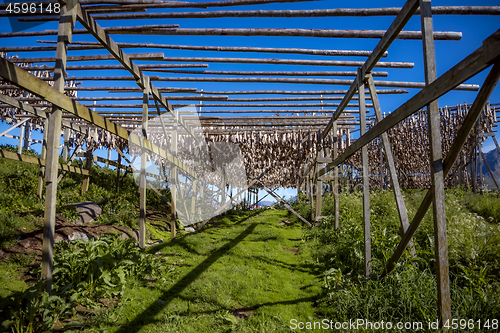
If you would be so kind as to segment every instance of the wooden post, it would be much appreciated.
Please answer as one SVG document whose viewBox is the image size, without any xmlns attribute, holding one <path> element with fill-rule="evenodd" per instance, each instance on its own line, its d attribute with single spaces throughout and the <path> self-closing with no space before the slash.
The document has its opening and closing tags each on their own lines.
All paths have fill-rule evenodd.
<svg viewBox="0 0 500 333">
<path fill-rule="evenodd" d="M 41 153 L 40 159 L 46 159 L 47 149 L 47 142 L 48 124 L 48 120 L 44 120 L 44 126 L 43 139 Z M 40 166 L 39 171 L 39 176 L 37 194 L 37 195 L 40 200 L 42 198 L 43 190 L 43 186 L 45 170 L 45 166 Z"/>
<path fill-rule="evenodd" d="M 117 195 L 119 193 L 120 177 L 120 170 L 121 160 L 121 156 L 122 155 L 118 154 L 118 165 L 116 171 L 117 169 L 116 182 L 116 191 Z"/>
<path fill-rule="evenodd" d="M 364 251 L 365 272 L 365 276 L 369 277 L 371 274 L 371 241 L 370 218 L 369 186 L 369 176 L 368 153 L 368 149 L 367 145 L 364 145 L 361 150 L 362 168 L 363 203 L 363 217 Z M 363 82 L 364 78 L 361 75 L 361 69 L 358 70 L 358 87 L 359 101 L 360 123 L 360 135 L 366 134 L 366 119 L 365 96 L 365 86 Z"/>
<path fill-rule="evenodd" d="M 69 155 L 69 139 L 71 132 L 70 128 L 67 128 L 67 126 L 64 130 L 64 140 L 62 153 L 62 157 L 63 161 L 67 162 Z"/>
<path fill-rule="evenodd" d="M 316 181 L 316 211 L 315 216 L 316 220 L 321 216 L 322 200 L 322 196 L 323 182 L 319 176 Z M 318 153 L 318 157 L 323 157 L 324 153 L 323 154 L 323 149 L 319 149 Z M 316 163 L 316 170 L 319 170 L 319 166 L 323 163 Z"/>
<path fill-rule="evenodd" d="M 176 234 L 176 212 L 175 208 L 177 191 L 176 187 L 178 182 L 177 177 L 177 167 L 173 164 L 171 172 L 171 239 L 175 238 Z M 176 111 L 174 115 L 174 120 L 172 133 L 171 146 L 171 153 L 174 158 L 178 157 L 177 156 L 177 149 L 178 131 L 177 133 L 178 125 L 178 119 L 179 115 Z"/>
<path fill-rule="evenodd" d="M 147 157 L 147 153 L 145 148 L 141 148 L 141 164 L 139 184 L 140 203 L 139 226 L 139 246 L 143 249 L 145 248 L 146 228 L 146 192 L 147 186 L 146 179 Z M 144 86 L 143 93 L 143 101 L 142 124 L 142 132 L 144 141 L 148 139 L 148 107 L 150 90 L 149 77 L 145 76 L 141 76 L 142 82 L 139 82 Z"/>
<path fill-rule="evenodd" d="M 481 150 L 480 152 L 481 156 L 488 170 L 493 181 L 494 182 L 497 189 L 500 189 L 499 183 L 497 181 L 494 174 L 487 161 L 485 157 L 483 152 Z"/>
<path fill-rule="evenodd" d="M 400 220 L 400 234 L 402 237 L 409 227 L 409 221 L 403 196 L 401 192 L 398 179 L 394 160 L 390 143 L 387 132 L 384 132 L 381 136 L 381 143 L 384 149 L 384 150 L 391 179 L 391 186 L 393 190 L 396 202 L 398 213 Z M 374 82 L 370 75 L 368 78 L 368 86 L 373 102 L 375 115 L 378 122 L 382 121 L 382 114 L 379 101 Z M 416 256 L 415 247 L 411 241 L 410 246 L 411 255 Z"/>
<path fill-rule="evenodd" d="M 481 123 L 482 113 L 481 111 L 477 124 L 477 143 L 476 147 L 477 151 L 476 157 L 477 159 L 477 163 L 478 183 L 479 191 L 481 194 L 483 193 L 482 188 L 483 183 L 482 180 L 483 179 L 482 166 L 480 155 L 481 151 L 481 146 L 482 146 L 480 137 L 481 131 Z"/>
<path fill-rule="evenodd" d="M 29 120 L 25 123 L 24 128 L 24 135 L 23 148 L 26 148 L 24 149 L 29 150 L 30 146 L 31 136 L 31 124 Z"/>
<path fill-rule="evenodd" d="M 338 193 L 339 195 L 338 187 L 339 189 L 339 170 L 338 166 L 334 166 L 334 181 L 333 185 L 334 203 L 334 229 L 338 231 L 339 225 L 339 198 Z M 337 130 L 338 131 L 337 121 L 333 121 L 333 126 L 334 139 L 333 146 L 333 159 L 337 158 L 338 152 L 338 144 L 339 146 Z"/>
<path fill-rule="evenodd" d="M 441 140 L 440 123 L 440 117 L 438 107 L 438 101 L 437 99 L 427 105 L 429 129 L 431 180 L 433 192 L 434 237 L 437 275 L 438 311 L 440 326 L 444 331 L 448 331 L 442 324 L 449 320 L 451 323 L 451 305 L 447 243 L 445 205 L 444 180 L 443 170 Z M 427 86 L 436 80 L 436 69 L 434 45 L 433 30 L 433 25 L 430 0 L 419 0 L 420 7 L 423 43 L 425 80 Z"/>
<path fill-rule="evenodd" d="M 46 178 L 46 194 L 45 205 L 42 253 L 42 270 L 41 275 L 42 279 L 46 284 L 46 291 L 51 295 L 53 263 L 53 253 L 56 211 L 57 184 L 58 170 L 58 163 L 62 117 L 62 110 L 54 105 L 51 112 L 46 114 L 48 118 L 47 139 Z M 56 51 L 56 59 L 54 73 L 54 83 L 53 88 L 63 93 L 64 89 L 67 49 L 67 44 L 71 42 L 73 30 L 76 18 L 74 9 L 78 0 L 68 0 L 66 5 L 61 7 L 61 13 L 58 31 L 58 37 Z"/>
<path fill-rule="evenodd" d="M 89 170 L 89 174 L 85 176 L 82 186 L 82 194 L 86 192 L 88 190 L 90 179 L 90 172 L 93 162 L 93 152 L 94 148 L 88 143 L 87 144 L 87 149 L 85 153 L 85 169 Z"/>
<path fill-rule="evenodd" d="M 107 159 L 110 160 L 111 160 L 111 150 L 113 149 L 109 148 L 108 147 L 107 154 Z M 109 170 L 110 166 L 109 163 L 108 165 L 107 163 L 106 168 L 108 168 Z"/>
<path fill-rule="evenodd" d="M 24 122 L 20 127 L 20 132 L 18 140 L 18 148 L 17 152 L 18 154 L 22 154 L 23 143 L 23 139 L 25 134 L 25 130 L 26 122 Z"/>
<path fill-rule="evenodd" d="M 312 177 L 314 171 L 315 173 L 315 167 L 313 167 L 313 169 L 309 172 L 308 177 L 309 189 L 310 189 L 309 193 L 309 197 L 311 214 L 311 219 L 313 222 L 315 218 L 314 201 L 314 183 Z"/>
</svg>

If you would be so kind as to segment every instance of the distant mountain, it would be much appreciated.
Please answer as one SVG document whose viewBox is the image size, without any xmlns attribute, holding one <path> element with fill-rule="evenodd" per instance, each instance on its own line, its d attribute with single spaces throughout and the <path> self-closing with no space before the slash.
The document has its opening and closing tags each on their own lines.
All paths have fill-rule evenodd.
<svg viewBox="0 0 500 333">
<path fill-rule="evenodd" d="M 259 206 L 270 206 L 274 203 L 271 201 L 260 201 L 259 204 Z"/>
<path fill-rule="evenodd" d="M 497 182 L 500 182 L 500 155 L 496 149 L 496 148 L 484 154 L 485 158 L 493 173 Z M 484 177 L 484 184 L 488 186 L 488 188 L 495 188 L 495 185 L 487 168 L 485 163 L 481 160 L 482 164 L 481 170 Z"/>
</svg>

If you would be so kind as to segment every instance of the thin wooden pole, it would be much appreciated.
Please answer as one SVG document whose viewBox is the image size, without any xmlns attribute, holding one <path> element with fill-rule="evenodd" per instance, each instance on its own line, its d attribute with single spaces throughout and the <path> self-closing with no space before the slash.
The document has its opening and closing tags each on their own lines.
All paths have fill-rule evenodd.
<svg viewBox="0 0 500 333">
<path fill-rule="evenodd" d="M 319 176 L 316 180 L 316 209 L 315 220 L 318 221 L 318 220 L 321 215 L 322 201 L 322 196 L 323 182 L 322 180 Z M 318 157 L 322 157 L 324 156 L 323 149 L 319 149 L 318 153 Z M 316 163 L 319 164 L 321 163 Z"/>
<path fill-rule="evenodd" d="M 279 202 L 282 202 L 287 210 L 288 210 L 296 216 L 303 222 L 309 226 L 312 226 L 312 224 L 310 223 L 304 218 L 289 206 L 284 199 L 277 194 L 271 189 L 270 189 L 261 182 L 260 183 L 264 189 L 266 191 Z"/>
<path fill-rule="evenodd" d="M 42 270 L 41 274 L 42 280 L 46 283 L 45 287 L 47 292 L 51 295 L 52 287 L 53 255 L 57 194 L 58 161 L 62 118 L 62 111 L 58 106 L 53 106 L 51 113 L 47 113 L 48 121 L 47 147 L 46 170 L 46 192 L 43 237 L 42 254 Z M 54 74 L 54 88 L 60 92 L 64 92 L 64 77 L 67 53 L 67 45 L 71 40 L 76 18 L 74 9 L 77 4 L 77 0 L 68 0 L 66 5 L 61 7 L 61 13 L 59 25 L 55 67 Z"/>
<path fill-rule="evenodd" d="M 500 77 L 500 62 L 496 62 L 483 84 L 482 87 L 457 133 L 450 149 L 443 163 L 444 171 L 445 176 L 449 173 L 452 167 L 459 156 L 473 127 L 477 120 L 481 111 L 497 84 Z M 432 196 L 433 188 L 431 187 L 424 198 L 411 223 L 408 230 L 405 234 L 381 275 L 382 278 L 394 269 L 396 264 L 402 256 L 406 247 L 421 223 L 426 213 L 432 202 Z"/>
<path fill-rule="evenodd" d="M 85 56 L 77 56 L 67 57 L 67 61 L 81 61 L 104 60 L 116 60 L 112 55 L 87 55 Z M 130 54 L 128 58 L 139 60 L 163 60 L 165 54 L 161 53 L 147 53 L 145 54 Z M 18 64 L 29 63 L 43 63 L 52 62 L 56 60 L 56 58 L 48 57 L 44 57 L 40 58 L 18 58 L 14 59 L 14 63 L 20 63 Z M 32 69 L 35 69 L 39 70 L 36 67 Z M 73 81 L 75 79 L 70 79 Z"/>
<path fill-rule="evenodd" d="M 93 152 L 94 148 L 91 144 L 87 143 L 87 149 L 85 153 L 85 167 L 89 172 L 89 174 L 85 176 L 82 186 L 82 190 L 81 192 L 82 194 L 88 191 L 90 180 L 90 173 L 93 162 Z"/>
<path fill-rule="evenodd" d="M 117 195 L 119 193 L 120 177 L 120 170 L 121 160 L 121 156 L 122 155 L 118 154 L 118 165 L 116 170 L 117 170 L 116 180 L 116 184 L 115 189 L 116 187 L 116 191 Z"/>
<path fill-rule="evenodd" d="M 169 19 L 204 18 L 251 17 L 334 17 L 381 16 L 393 16 L 398 14 L 401 8 L 347 8 L 325 9 L 299 10 L 260 10 L 216 11 L 194 12 L 174 12 L 152 13 L 109 14 L 95 15 L 95 19 L 100 20 L 139 19 Z M 433 15 L 440 14 L 471 15 L 473 14 L 492 15 L 500 15 L 500 7 L 494 6 L 440 6 L 432 8 Z"/>
<path fill-rule="evenodd" d="M 47 148 L 47 144 L 48 124 L 48 120 L 45 119 L 44 122 L 43 141 L 42 143 L 41 154 L 40 158 L 43 160 L 46 160 Z M 43 190 L 43 186 L 45 171 L 45 166 L 40 166 L 39 171 L 39 175 L 37 193 L 37 197 L 42 200 Z"/>
<path fill-rule="evenodd" d="M 334 203 L 334 229 L 338 231 L 339 225 L 339 170 L 338 166 L 336 166 L 333 171 L 334 173 L 333 189 Z M 337 121 L 334 121 L 333 125 L 332 130 L 334 134 L 333 143 L 333 159 L 337 158 L 339 142 L 338 137 L 338 130 Z"/>
<path fill-rule="evenodd" d="M 364 254 L 365 276 L 369 277 L 372 271 L 371 264 L 371 233 L 370 218 L 369 185 L 369 176 L 368 153 L 368 148 L 366 144 L 361 150 L 362 168 L 362 177 L 363 199 L 363 224 L 364 246 Z M 358 83 L 360 111 L 360 131 L 361 135 L 366 134 L 366 119 L 365 96 L 365 86 L 363 82 L 363 79 L 360 74 L 362 69 L 359 69 L 358 74 L 359 79 Z"/>
<path fill-rule="evenodd" d="M 139 185 L 140 203 L 139 226 L 139 246 L 143 249 L 145 248 L 146 228 L 146 192 L 147 186 L 146 179 L 147 157 L 147 152 L 143 147 L 141 154 L 140 187 Z M 148 104 L 150 91 L 150 87 L 149 78 L 146 76 L 141 76 L 142 81 L 140 85 L 144 86 L 143 93 L 143 101 L 142 124 L 142 129 L 143 139 L 148 139 Z"/>
<path fill-rule="evenodd" d="M 440 327 L 445 331 L 449 331 L 442 325 L 447 321 L 451 321 L 451 305 L 447 242 L 445 204 L 444 181 L 440 124 L 440 118 L 437 98 L 427 106 L 429 133 L 431 174 L 433 194 L 434 237 L 436 264 L 438 299 L 438 314 L 440 322 Z M 428 85 L 437 79 L 436 70 L 433 31 L 433 25 L 430 0 L 420 0 L 421 21 L 423 36 L 424 64 L 424 68 L 426 83 Z"/>
<path fill-rule="evenodd" d="M 332 56 L 369 56 L 372 51 L 350 50 L 332 50 L 312 49 L 290 48 L 274 48 L 252 47 L 239 47 L 217 46 L 205 46 L 183 45 L 157 44 L 149 43 L 117 43 L 120 48 L 144 48 L 175 49 L 187 50 L 227 52 L 244 52 L 267 53 L 301 54 Z M 55 50 L 55 47 L 49 46 L 42 46 L 40 47 L 0 47 L 0 52 L 12 52 L 35 51 L 51 51 Z M 98 49 L 103 48 L 101 44 L 97 42 L 76 42 L 69 46 L 69 50 L 81 50 Z M 37 42 L 52 43 L 52 41 L 39 41 Z M 387 57 L 387 52 L 385 52 L 383 56 Z"/>
<path fill-rule="evenodd" d="M 110 27 L 103 28 L 108 34 L 141 35 L 186 35 L 193 36 L 197 35 L 214 36 L 220 35 L 227 36 L 267 36 L 290 37 L 313 37 L 336 38 L 370 38 L 381 39 L 387 31 L 383 30 L 352 30 L 330 29 L 283 29 L 279 28 L 271 29 L 252 29 L 212 28 L 208 29 L 202 28 L 177 28 L 178 25 L 148 25 L 144 26 Z M 5 37 L 20 37 L 57 35 L 57 30 L 44 30 L 46 31 L 0 33 L 0 38 Z M 460 40 L 462 36 L 461 32 L 437 31 L 434 34 L 434 39 L 439 40 Z M 397 39 L 422 39 L 422 33 L 419 31 L 402 31 L 394 37 Z M 86 29 L 74 30 L 74 34 L 90 34 Z"/>
<path fill-rule="evenodd" d="M 18 154 L 22 154 L 23 142 L 24 136 L 25 134 L 26 124 L 29 120 L 25 122 L 18 128 L 20 128 L 20 132 L 18 140 L 18 148 L 17 152 Z"/>
<path fill-rule="evenodd" d="M 64 131 L 64 142 L 63 146 L 62 157 L 63 161 L 67 162 L 69 155 L 69 141 L 71 133 L 71 132 L 70 128 L 65 128 Z"/>
<path fill-rule="evenodd" d="M 177 177 L 177 171 L 178 173 L 177 167 L 173 164 L 171 171 L 171 239 L 174 239 L 176 235 L 176 212 L 177 186 L 178 182 Z M 174 158 L 178 157 L 177 156 L 178 132 L 178 120 L 179 114 L 180 113 L 176 112 L 173 117 L 174 118 L 173 129 L 171 133 L 171 153 Z"/>
<path fill-rule="evenodd" d="M 400 234 L 402 237 L 409 227 L 409 221 L 403 196 L 400 188 L 391 146 L 387 132 L 384 132 L 381 136 L 381 142 L 384 150 L 391 179 L 391 184 L 394 194 L 400 222 Z M 373 79 L 369 75 L 368 82 L 368 87 L 371 95 L 377 122 L 379 122 L 383 119 L 380 104 Z M 412 241 L 410 247 L 412 256 L 416 256 L 415 248 Z"/>
<path fill-rule="evenodd" d="M 29 121 L 28 120 L 25 124 L 24 137 L 23 146 L 27 151 L 30 147 L 31 135 L 31 122 Z"/>
<path fill-rule="evenodd" d="M 497 189 L 500 189 L 500 187 L 496 179 L 494 174 L 489 165 L 482 150 L 480 150 L 480 153 L 483 160 L 488 170 L 493 181 L 494 182 Z"/>
</svg>

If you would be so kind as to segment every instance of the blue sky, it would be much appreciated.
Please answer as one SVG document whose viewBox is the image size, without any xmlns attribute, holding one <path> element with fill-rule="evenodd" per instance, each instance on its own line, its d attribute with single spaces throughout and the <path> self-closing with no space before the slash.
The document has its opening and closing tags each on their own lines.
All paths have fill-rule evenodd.
<svg viewBox="0 0 500 333">
<path fill-rule="evenodd" d="M 395 16 L 372 17 L 276 18 L 233 18 L 106 21 L 99 21 L 100 26 L 125 26 L 151 24 L 179 24 L 181 28 L 294 28 L 317 29 L 358 29 L 387 30 Z M 192 36 L 163 36 L 113 35 L 115 42 L 131 42 L 194 45 L 281 47 L 310 48 L 314 49 L 373 50 L 377 43 L 378 39 L 361 39 L 294 37 Z M 460 41 L 436 41 L 437 75 L 442 74 L 480 46 L 483 40 L 500 28 L 498 16 L 454 16 L 435 15 L 433 28 L 437 31 L 460 31 L 464 34 Z M 423 68 L 422 43 L 418 40 L 396 40 L 389 49 L 389 56 L 382 61 L 395 61 L 414 62 L 414 69 L 378 69 L 389 73 L 388 77 L 380 80 L 424 82 Z M 171 9 L 178 12 L 195 11 L 278 9 L 307 9 L 338 8 L 340 3 L 344 8 L 401 7 L 405 1 L 359 1 L 355 3 L 328 0 L 307 2 L 201 9 Z M 332 90 L 347 89 L 347 86 L 308 85 L 294 84 L 230 83 L 172 82 L 156 82 L 155 87 L 194 87 L 205 90 Z M 164 52 L 166 57 L 229 57 L 303 59 L 326 60 L 350 60 L 365 61 L 364 57 L 335 57 L 286 54 L 216 52 L 203 51 L 158 50 L 153 52 Z M 357 69 L 350 67 L 337 67 L 209 63 L 209 70 L 265 71 L 269 70 L 284 71 L 352 71 Z M 465 102 L 472 103 L 477 92 L 453 91 L 439 99 L 439 106 L 450 106 Z M 419 90 L 409 89 L 410 93 L 402 95 L 379 95 L 383 111 L 390 112 L 402 104 Z M 37 40 L 55 40 L 56 36 L 37 37 L 0 38 L 1 46 L 18 46 L 35 45 Z M 474 1 L 444 0 L 432 2 L 434 6 L 460 5 L 489 6 L 499 5 L 498 1 Z M 403 30 L 420 30 L 420 16 L 414 16 Z M 22 57 L 43 57 L 54 56 L 55 52 L 18 53 Z M 135 84 L 121 81 L 106 82 L 102 81 L 97 85 L 108 86 L 135 86 Z M 481 84 L 487 74 L 487 69 L 471 79 L 466 83 Z M 113 76 L 127 76 L 127 71 L 101 71 L 96 75 Z M 107 54 L 104 50 L 75 51 L 69 55 Z M 0 32 L 10 32 L 11 28 L 6 18 L 0 18 Z M 49 22 L 30 30 L 57 29 L 57 22 Z M 106 96 L 107 92 L 79 92 L 78 95 L 83 97 Z M 489 100 L 493 103 L 500 103 L 500 88 L 497 87 Z M 79 35 L 74 37 L 74 41 L 95 41 L 91 35 Z M 91 76 L 97 73 L 82 71 L 73 71 L 70 76 Z M 491 138 L 482 148 L 485 152 L 494 148 Z M 0 138 L 0 144 L 6 143 L 16 145 L 16 140 Z M 140 49 L 126 49 L 125 53 L 140 53 L 145 51 Z M 7 128 L 6 124 L 0 122 L 0 133 Z M 279 193 L 288 197 L 295 192 L 287 191 Z M 14 130 L 9 134 L 18 135 L 19 130 Z M 34 150 L 39 150 L 40 145 L 33 145 Z M 79 61 L 78 65 L 93 64 Z M 84 82 L 81 86 L 89 86 L 89 82 Z M 149 71 L 148 75 L 160 75 Z M 113 60 L 106 64 L 116 64 Z M 137 61 L 138 65 L 147 62 Z M 171 74 L 176 77 L 182 74 Z M 77 29 L 83 28 L 78 24 Z"/>
</svg>

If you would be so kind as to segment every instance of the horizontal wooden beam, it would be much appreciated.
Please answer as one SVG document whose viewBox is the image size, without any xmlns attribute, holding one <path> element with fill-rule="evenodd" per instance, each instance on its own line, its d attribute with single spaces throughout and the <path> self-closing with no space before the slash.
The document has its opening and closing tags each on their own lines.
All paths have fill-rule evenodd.
<svg viewBox="0 0 500 333">
<path fill-rule="evenodd" d="M 356 17 L 360 16 L 364 17 L 369 16 L 396 16 L 402 8 L 392 8 L 347 8 L 325 9 L 301 10 L 267 10 L 227 11 L 186 12 L 143 13 L 120 14 L 100 15 L 95 15 L 95 19 L 100 20 L 139 19 L 172 19 L 201 18 L 250 17 L 285 17 L 289 18 L 296 17 Z M 459 15 L 500 15 L 500 7 L 496 6 L 437 6 L 432 8 L 432 15 L 448 15 L 452 14 Z M 420 13 L 417 10 L 416 14 Z"/>
<path fill-rule="evenodd" d="M 339 105 L 339 103 L 301 103 L 287 104 L 283 103 L 269 104 L 228 104 L 205 104 L 201 105 L 179 104 L 172 104 L 173 107 L 178 108 L 186 107 L 190 106 L 199 107 L 222 107 L 220 108 L 229 107 L 294 107 L 298 108 L 315 107 L 334 107 Z M 132 108 L 142 108 L 143 104 L 82 104 L 90 108 Z M 356 107 L 359 105 L 356 103 L 352 103 L 348 105 L 351 107 Z M 151 108 L 155 108 L 155 104 L 150 104 L 149 107 Z M 371 107 L 371 104 L 367 104 L 366 107 Z"/>
<path fill-rule="evenodd" d="M 211 36 L 215 35 L 230 36 L 265 36 L 288 37 L 314 37 L 337 38 L 370 38 L 381 39 L 387 31 L 381 30 L 348 30 L 316 29 L 241 29 L 219 28 L 203 29 L 205 28 L 177 28 L 166 25 L 144 25 L 142 26 L 113 27 L 105 28 L 106 33 L 112 34 L 135 35 L 187 35 L 191 36 L 200 35 Z M 4 33 L 0 33 L 0 38 L 13 37 L 42 36 L 57 35 L 57 30 L 46 30 L 39 32 L 28 32 L 24 31 L 20 32 Z M 462 36 L 461 32 L 438 31 L 434 31 L 434 40 L 460 40 Z M 422 35 L 421 31 L 402 31 L 394 38 L 399 39 L 421 39 Z M 88 30 L 74 30 L 74 35 L 83 34 L 88 34 Z"/>
<path fill-rule="evenodd" d="M 162 77 L 152 76 L 151 81 L 187 82 L 222 82 L 245 83 L 251 82 L 260 83 L 278 83 L 301 84 L 315 84 L 338 85 L 351 85 L 354 80 L 344 79 L 319 79 L 297 78 L 274 78 L 252 77 L 243 77 L 239 78 L 229 77 Z M 425 87 L 425 82 L 386 81 L 375 80 L 376 86 L 383 87 L 393 87 L 417 89 L 421 89 Z M 71 80 L 78 81 L 131 81 L 135 78 L 126 76 L 111 77 L 101 76 L 97 76 L 95 77 L 72 77 Z M 454 88 L 455 90 L 476 91 L 479 89 L 479 85 L 469 84 L 461 84 Z M 52 81 L 52 77 L 41 78 L 45 81 Z"/>
<path fill-rule="evenodd" d="M 212 95 L 220 94 L 227 95 L 243 95 L 254 94 L 258 95 L 262 94 L 293 95 L 342 95 L 346 94 L 348 90 L 324 90 L 304 91 L 282 90 L 250 90 L 246 91 L 202 91 L 197 92 Z M 377 92 L 379 94 L 405 94 L 410 92 L 404 89 L 378 89 Z"/>
<path fill-rule="evenodd" d="M 122 127 L 104 118 L 104 117 L 82 105 L 56 90 L 40 79 L 17 66 L 11 63 L 6 59 L 0 57 L 0 76 L 9 82 L 32 93 L 33 94 L 42 98 L 48 102 L 58 106 L 66 112 L 72 113 L 80 118 L 121 138 L 140 147 L 145 147 L 148 151 L 165 159 L 174 164 L 189 174 L 195 176 L 196 174 L 192 169 L 173 156 L 156 145 L 142 138 Z"/>
<path fill-rule="evenodd" d="M 408 0 L 397 15 L 396 17 L 371 54 L 364 64 L 361 66 L 360 77 L 353 81 L 347 93 L 326 127 L 322 134 L 322 138 L 326 136 L 333 126 L 333 122 L 337 119 L 349 102 L 358 88 L 358 84 L 357 82 L 360 78 L 364 79 L 365 75 L 370 72 L 372 68 L 376 66 L 381 57 L 400 33 L 406 24 L 414 14 L 419 5 L 419 0 Z"/>
<path fill-rule="evenodd" d="M 332 114 L 336 110 L 332 110 L 326 109 L 327 110 L 315 109 L 307 109 L 301 110 L 297 109 L 281 110 L 228 110 L 213 110 L 209 111 L 204 108 L 202 110 L 196 112 L 200 114 L 223 113 L 274 113 L 279 114 L 304 113 L 330 114 Z M 123 110 L 115 111 L 102 111 L 102 110 L 97 113 L 104 115 L 130 115 L 132 114 L 137 115 L 141 115 L 143 111 L 121 111 Z M 347 110 L 343 113 L 359 113 L 359 111 L 355 110 Z M 181 110 L 178 114 L 183 114 Z M 165 112 L 160 113 L 165 115 Z M 192 114 L 190 111 L 188 114 Z"/>
<path fill-rule="evenodd" d="M 338 76 L 342 77 L 349 76 L 356 76 L 358 72 L 354 71 L 222 71 L 202 70 L 204 71 L 196 70 L 180 70 L 160 69 L 153 68 L 149 69 L 143 69 L 143 70 L 166 73 L 188 74 L 209 75 L 239 75 L 244 76 L 248 75 L 271 76 L 331 76 L 333 77 Z M 388 72 L 373 72 L 372 75 L 376 77 L 388 77 Z"/>
<path fill-rule="evenodd" d="M 87 61 L 110 60 L 116 60 L 112 55 L 89 55 L 87 56 L 71 56 L 67 57 L 67 61 Z M 10 61 L 17 64 L 26 63 L 43 63 L 50 62 L 52 63 L 56 61 L 56 57 L 42 57 L 40 58 L 18 58 L 10 59 Z M 147 53 L 145 54 L 130 54 L 128 55 L 130 59 L 143 60 L 164 60 L 164 53 Z M 40 68 L 34 67 L 24 67 L 24 69 L 29 70 L 43 70 L 45 66 L 40 66 Z M 53 65 L 49 67 L 53 70 Z"/>
<path fill-rule="evenodd" d="M 472 77 L 500 59 L 500 30 L 497 30 L 495 33 L 483 41 L 482 46 L 468 56 L 423 89 L 413 97 L 382 120 L 373 127 L 365 134 L 360 137 L 332 162 L 318 172 L 317 176 L 323 175 L 337 166 L 351 156 L 362 147 L 403 120 L 441 96 L 450 91 L 455 87 Z"/>
<path fill-rule="evenodd" d="M 209 64 L 150 64 L 144 64 L 140 65 L 136 65 L 141 69 L 146 70 L 160 68 L 158 69 L 175 68 L 207 68 Z M 104 69 L 117 70 L 124 70 L 123 66 L 119 65 L 83 65 L 79 66 L 66 66 L 66 71 L 75 70 L 100 70 Z M 41 65 L 37 67 L 36 66 L 36 70 L 43 70 L 52 71 L 54 70 L 54 66 Z M 28 70 L 33 69 L 30 67 L 26 67 L 22 67 Z M 114 60 L 114 58 L 112 59 L 110 58 L 109 60 Z M 132 59 L 137 59 L 136 57 Z"/>
<path fill-rule="evenodd" d="M 47 118 L 46 112 L 38 108 L 35 108 L 27 104 L 21 102 L 17 99 L 1 94 L 0 95 L 0 101 L 20 110 L 26 112 L 30 113 L 44 119 L 48 119 Z M 86 134 L 88 133 L 88 129 L 79 126 L 71 122 L 67 121 L 63 121 L 62 126 L 73 130 L 80 133 Z"/>
<path fill-rule="evenodd" d="M 356 50 L 333 50 L 313 49 L 291 48 L 275 48 L 251 47 L 210 46 L 186 45 L 157 44 L 149 43 L 117 43 L 122 48 L 141 48 L 174 49 L 186 50 L 228 52 L 243 52 L 266 53 L 299 54 L 331 56 L 364 56 L 368 57 L 371 53 L 371 51 Z M 72 42 L 67 49 L 72 50 L 78 50 L 99 49 L 104 47 L 100 43 L 92 42 Z M 30 51 L 31 48 L 27 47 L 5 47 L 0 49 L 0 51 L 9 52 L 17 52 Z M 56 48 L 51 46 L 46 47 L 33 47 L 33 51 L 52 51 Z M 37 41 L 40 43 L 57 43 L 52 41 Z M 386 51 L 383 56 L 386 57 L 388 53 Z"/>
<path fill-rule="evenodd" d="M 0 33 L 0 38 L 24 37 L 45 36 L 53 36 L 58 35 L 58 30 L 46 30 L 42 31 L 25 31 L 6 33 Z M 132 34 L 134 34 L 138 27 L 109 27 L 107 28 L 103 28 L 104 31 L 112 33 L 122 32 L 128 31 Z M 73 29 L 73 35 L 82 35 L 89 34 L 89 31 L 86 29 Z M 168 29 L 178 27 L 178 25 L 156 25 L 156 28 Z M 150 27 L 155 27 L 154 25 Z"/>
<path fill-rule="evenodd" d="M 198 2 L 176 1 L 139 0 L 78 0 L 82 5 L 99 4 L 97 5 L 106 4 L 116 4 L 122 6 L 137 8 L 198 8 L 221 7 L 236 6 L 255 5 L 273 3 L 286 3 L 301 2 L 318 1 L 316 0 L 230 0 L 216 1 Z M 95 7 L 87 7 L 91 9 Z"/>
<path fill-rule="evenodd" d="M 120 48 L 109 35 L 107 31 L 100 26 L 88 13 L 78 4 L 75 8 L 77 19 L 112 55 L 115 59 L 119 61 L 129 73 L 133 75 L 137 85 L 141 88 L 147 90 L 164 109 L 169 112 L 178 119 L 178 124 L 190 134 L 190 128 L 185 125 L 183 118 L 177 117 L 177 113 L 172 106 L 151 82 L 151 78 L 145 75 L 141 70 Z M 195 175 L 191 169 L 188 173 L 192 175 Z M 179 162 L 176 157 L 171 155 L 175 160 Z M 193 134 L 193 138 L 198 139 Z"/>
<path fill-rule="evenodd" d="M 78 87 L 65 87 L 65 91 L 107 91 L 113 93 L 142 92 L 142 89 L 135 87 L 82 87 L 76 86 Z M 158 91 L 165 93 L 199 93 L 196 88 L 183 88 L 165 87 L 163 88 L 158 88 Z M 0 85 L 0 90 L 19 89 L 19 87 L 9 84 L 4 85 Z"/>
<path fill-rule="evenodd" d="M 15 153 L 7 151 L 0 149 L 0 157 L 6 158 L 11 160 L 15 160 L 19 161 L 38 165 L 41 167 L 45 167 L 46 160 L 30 156 Z M 68 165 L 59 163 L 57 169 L 79 174 L 90 175 L 89 170 Z"/>
</svg>

